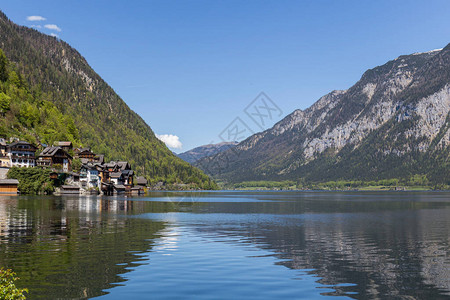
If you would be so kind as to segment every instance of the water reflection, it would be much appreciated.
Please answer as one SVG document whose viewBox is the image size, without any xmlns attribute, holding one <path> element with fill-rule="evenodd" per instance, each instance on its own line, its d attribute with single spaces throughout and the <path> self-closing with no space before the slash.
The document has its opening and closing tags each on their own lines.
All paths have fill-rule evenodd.
<svg viewBox="0 0 450 300">
<path fill-rule="evenodd" d="M 379 298 L 443 299 L 450 297 L 450 193 L 356 193 L 230 192 L 168 193 L 160 192 L 144 198 L 98 197 L 0 197 L 0 231 L 1 265 L 13 268 L 22 279 L 20 284 L 29 288 L 31 298 L 85 298 L 109 293 L 108 297 L 118 299 L 132 293 L 137 298 L 145 298 L 150 294 L 163 298 L 186 296 L 211 298 L 219 292 L 225 296 L 260 295 L 264 298 L 297 298 L 300 291 L 312 299 L 319 296 L 345 296 L 356 299 Z M 195 286 L 181 284 L 195 279 Z M 233 288 L 240 282 L 241 290 Z"/>
<path fill-rule="evenodd" d="M 1 251 L 0 264 L 14 269 L 21 276 L 20 285 L 28 287 L 30 291 L 29 298 L 84 298 L 104 294 L 103 290 L 118 284 L 125 280 L 119 275 L 129 271 L 129 268 L 141 264 L 142 259 L 136 254 L 148 252 L 152 245 L 151 240 L 159 236 L 157 232 L 165 227 L 162 222 L 124 218 L 122 214 L 134 214 L 143 212 L 143 202 L 83 197 L 79 198 L 3 197 L 0 201 L 0 222 L 1 226 L 0 247 Z"/>
<path fill-rule="evenodd" d="M 325 295 L 343 295 L 357 299 L 374 298 L 399 298 L 432 299 L 447 298 L 450 294 L 450 206 L 448 193 L 423 194 L 419 193 L 339 194 L 250 193 L 250 197 L 259 198 L 267 202 L 255 203 L 251 201 L 235 203 L 226 199 L 222 202 L 206 203 L 202 206 L 193 208 L 190 214 L 177 214 L 177 224 L 181 226 L 192 226 L 201 234 L 211 238 L 219 236 L 234 237 L 235 242 L 252 244 L 275 253 L 280 260 L 278 263 L 292 269 L 311 269 L 310 273 L 320 277 L 320 283 L 328 287 L 333 287 L 334 292 L 321 293 Z M 155 213 L 145 215 L 152 219 L 160 219 L 164 215 Z M 233 193 L 228 193 L 225 198 L 233 197 Z M 349 285 L 342 283 L 355 283 Z"/>
</svg>

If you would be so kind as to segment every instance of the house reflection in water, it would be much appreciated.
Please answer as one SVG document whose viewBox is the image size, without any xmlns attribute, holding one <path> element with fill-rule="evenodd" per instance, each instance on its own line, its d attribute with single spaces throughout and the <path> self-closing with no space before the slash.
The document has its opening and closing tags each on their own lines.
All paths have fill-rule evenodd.
<svg viewBox="0 0 450 300">
<path fill-rule="evenodd" d="M 158 232 L 165 228 L 165 223 L 128 217 L 125 215 L 140 213 L 144 210 L 144 202 L 110 198 L 105 200 L 99 197 L 14 197 L 0 196 L 0 252 L 0 264 L 14 270 L 20 278 L 20 286 L 29 288 L 30 292 L 27 296 L 31 298 L 53 299 L 60 298 L 88 298 L 106 294 L 105 290 L 115 286 L 126 279 L 119 275 L 128 272 L 131 268 L 140 265 L 143 259 L 139 254 L 148 252 L 152 246 L 152 240 L 159 237 Z M 47 285 L 51 281 L 51 288 Z"/>
</svg>

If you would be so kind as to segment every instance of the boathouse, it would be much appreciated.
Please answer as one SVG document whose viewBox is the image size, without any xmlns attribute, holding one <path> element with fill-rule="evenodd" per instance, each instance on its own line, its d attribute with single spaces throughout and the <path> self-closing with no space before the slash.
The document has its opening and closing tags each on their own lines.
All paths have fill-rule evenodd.
<svg viewBox="0 0 450 300">
<path fill-rule="evenodd" d="M 80 188 L 79 186 L 67 185 L 62 185 L 60 190 L 61 194 L 67 195 L 68 194 L 74 194 L 78 195 L 80 192 Z"/>
<path fill-rule="evenodd" d="M 0 194 L 18 194 L 18 187 L 19 181 L 16 179 L 0 179 Z"/>
</svg>

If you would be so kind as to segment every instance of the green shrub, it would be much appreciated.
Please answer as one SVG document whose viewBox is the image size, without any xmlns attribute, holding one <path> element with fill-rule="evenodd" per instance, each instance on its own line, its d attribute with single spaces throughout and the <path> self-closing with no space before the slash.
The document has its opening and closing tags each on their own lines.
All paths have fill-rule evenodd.
<svg viewBox="0 0 450 300">
<path fill-rule="evenodd" d="M 42 169 L 37 167 L 29 168 L 25 168 L 13 167 L 8 171 L 7 176 L 8 178 L 15 179 L 19 180 L 19 184 L 18 189 L 23 194 L 49 194 L 53 192 L 54 188 L 53 180 L 50 177 L 51 170 L 47 169 Z"/>
<path fill-rule="evenodd" d="M 23 294 L 28 292 L 28 289 L 24 288 L 25 289 L 18 289 L 15 284 L 14 282 L 19 279 L 16 275 L 11 269 L 7 269 L 1 268 L 0 271 L 0 299 L 14 300 L 17 299 L 26 299 L 25 295 Z"/>
</svg>

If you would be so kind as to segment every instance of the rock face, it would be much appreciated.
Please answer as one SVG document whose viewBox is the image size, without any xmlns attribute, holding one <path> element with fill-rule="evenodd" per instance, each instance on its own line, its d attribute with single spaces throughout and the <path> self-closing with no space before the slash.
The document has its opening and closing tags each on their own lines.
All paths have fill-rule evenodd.
<svg viewBox="0 0 450 300">
<path fill-rule="evenodd" d="M 238 142 L 221 142 L 223 143 L 213 144 L 203 145 L 177 155 L 178 157 L 191 164 L 205 157 L 212 156 L 229 149 L 232 148 L 238 144 Z"/>
<path fill-rule="evenodd" d="M 344 91 L 334 91 L 322 97 L 314 104 L 306 110 L 296 110 L 268 130 L 251 136 L 233 149 L 199 161 L 197 165 L 217 178 L 231 182 L 254 180 L 304 179 L 317 181 L 342 179 L 365 180 L 406 177 L 416 174 L 425 174 L 434 182 L 449 183 L 450 97 L 450 45 L 443 49 L 401 56 L 381 66 L 368 70 L 354 86 Z"/>
</svg>

